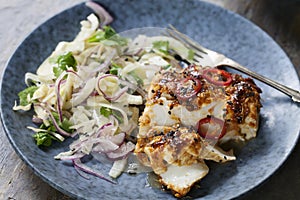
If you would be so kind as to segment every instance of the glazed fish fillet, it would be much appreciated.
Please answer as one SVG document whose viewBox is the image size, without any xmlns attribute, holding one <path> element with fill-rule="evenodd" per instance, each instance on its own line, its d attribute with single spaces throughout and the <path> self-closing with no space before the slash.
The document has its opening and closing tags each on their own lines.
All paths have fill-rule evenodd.
<svg viewBox="0 0 300 200">
<path fill-rule="evenodd" d="M 146 137 L 138 138 L 135 152 L 140 161 L 146 166 L 151 167 L 156 174 L 160 175 L 160 182 L 173 191 L 176 197 L 181 197 L 185 195 L 195 183 L 206 175 L 209 170 L 203 160 L 212 160 L 218 162 L 225 162 L 231 160 L 235 160 L 235 156 L 233 156 L 232 152 L 226 152 L 219 148 L 210 144 L 200 137 L 198 133 L 191 129 L 179 127 L 155 126 L 149 130 Z"/>
<path fill-rule="evenodd" d="M 145 108 L 143 113 L 139 120 L 140 126 L 135 153 L 144 165 L 152 167 L 153 171 L 160 176 L 160 182 L 173 191 L 176 197 L 182 197 L 189 191 L 194 184 L 205 176 L 208 172 L 208 168 L 203 160 L 212 160 L 218 162 L 224 162 L 236 159 L 231 151 L 227 152 L 223 151 L 218 145 L 224 143 L 230 140 L 247 140 L 255 137 L 258 127 L 259 111 L 261 106 L 260 101 L 260 90 L 250 78 L 243 78 L 242 76 L 217 69 L 192 65 L 179 72 L 174 70 L 168 70 L 160 72 L 154 78 L 151 83 Z"/>
</svg>

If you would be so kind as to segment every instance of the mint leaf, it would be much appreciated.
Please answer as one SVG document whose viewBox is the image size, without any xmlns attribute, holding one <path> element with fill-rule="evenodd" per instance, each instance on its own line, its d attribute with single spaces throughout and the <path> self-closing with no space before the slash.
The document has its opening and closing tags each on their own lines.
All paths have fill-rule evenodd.
<svg viewBox="0 0 300 200">
<path fill-rule="evenodd" d="M 31 86 L 29 87 L 18 93 L 19 98 L 20 102 L 20 103 L 21 106 L 25 106 L 29 104 L 30 102 L 29 103 L 27 99 L 28 95 L 29 95 L 31 99 L 34 93 L 38 88 L 37 86 Z"/>
</svg>

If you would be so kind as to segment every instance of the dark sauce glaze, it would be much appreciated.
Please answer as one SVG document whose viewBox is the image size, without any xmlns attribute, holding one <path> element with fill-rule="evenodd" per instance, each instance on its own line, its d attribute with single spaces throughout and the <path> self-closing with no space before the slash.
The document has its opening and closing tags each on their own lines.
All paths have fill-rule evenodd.
<svg viewBox="0 0 300 200">
<path fill-rule="evenodd" d="M 260 95 L 259 95 L 262 91 L 259 89 L 251 78 L 244 78 L 240 75 L 236 74 L 231 74 L 232 82 L 227 86 L 221 86 L 215 85 L 206 80 L 202 75 L 204 70 L 209 68 L 196 65 L 191 65 L 182 70 L 182 74 L 171 70 L 169 71 L 164 71 L 160 72 L 161 76 L 157 83 L 152 91 L 152 97 L 153 103 L 157 103 L 158 100 L 163 96 L 164 96 L 168 99 L 174 100 L 170 106 L 170 110 L 178 104 L 185 106 L 187 110 L 192 111 L 200 109 L 204 104 L 209 104 L 215 101 L 226 101 L 226 114 L 230 113 L 231 119 L 229 120 L 239 123 L 243 123 L 246 117 L 250 114 L 249 104 L 256 104 L 258 112 L 261 106 L 262 106 L 260 102 Z M 199 92 L 194 96 L 183 100 L 177 97 L 175 92 L 179 82 L 186 78 L 195 78 L 201 81 L 201 88 Z"/>
</svg>

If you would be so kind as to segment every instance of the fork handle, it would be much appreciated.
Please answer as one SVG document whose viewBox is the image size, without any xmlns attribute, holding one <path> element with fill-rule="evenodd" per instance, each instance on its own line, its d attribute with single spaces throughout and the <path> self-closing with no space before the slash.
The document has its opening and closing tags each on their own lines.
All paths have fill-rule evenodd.
<svg viewBox="0 0 300 200">
<path fill-rule="evenodd" d="M 226 61 L 223 61 L 225 62 L 220 65 L 224 65 L 230 68 L 232 68 L 239 71 L 244 73 L 266 84 L 278 90 L 291 97 L 293 101 L 298 102 L 300 102 L 300 92 L 277 82 L 266 77 L 256 73 L 243 66 L 242 66 L 234 61 L 230 60 Z"/>
</svg>

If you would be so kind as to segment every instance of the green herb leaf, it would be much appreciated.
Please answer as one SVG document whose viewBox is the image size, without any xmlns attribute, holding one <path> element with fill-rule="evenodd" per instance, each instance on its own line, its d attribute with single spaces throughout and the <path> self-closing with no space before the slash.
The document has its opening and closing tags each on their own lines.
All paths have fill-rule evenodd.
<svg viewBox="0 0 300 200">
<path fill-rule="evenodd" d="M 112 109 L 105 107 L 101 107 L 100 110 L 100 114 L 107 118 L 111 115 L 112 115 Z"/>
<path fill-rule="evenodd" d="M 153 48 L 158 50 L 166 54 L 168 54 L 169 46 L 169 41 L 157 41 L 153 42 Z"/>
<path fill-rule="evenodd" d="M 28 102 L 27 98 L 29 94 L 30 97 L 31 99 L 34 93 L 38 88 L 37 86 L 31 86 L 29 87 L 18 93 L 19 98 L 20 102 L 21 107 L 22 106 L 25 106 L 29 104 L 30 103 L 32 102 Z"/>
<path fill-rule="evenodd" d="M 58 57 L 56 62 L 58 65 L 57 67 L 53 67 L 53 72 L 56 77 L 58 77 L 63 71 L 67 70 L 68 67 L 72 67 L 76 72 L 77 68 L 76 67 L 77 63 L 73 55 L 72 56 L 72 52 L 68 52 L 68 53 L 61 55 Z"/>
<path fill-rule="evenodd" d="M 99 42 L 105 39 L 105 32 L 102 30 L 97 30 L 99 31 L 95 31 L 97 32 L 93 34 L 93 35 L 86 41 L 90 43 L 95 42 Z"/>
<path fill-rule="evenodd" d="M 47 146 L 47 147 L 51 146 L 52 142 L 52 140 L 56 140 L 57 139 L 48 133 L 44 132 L 37 132 L 39 133 L 35 133 L 33 136 L 36 141 L 36 144 L 39 146 Z"/>
<path fill-rule="evenodd" d="M 110 26 L 104 26 L 103 29 L 105 33 L 105 39 L 108 39 L 115 35 L 116 35 L 116 31 Z"/>
<path fill-rule="evenodd" d="M 117 64 L 112 62 L 110 71 L 109 72 L 109 73 L 114 75 L 118 75 L 118 72 L 120 68 L 123 68 L 121 66 L 117 65 Z"/>
<path fill-rule="evenodd" d="M 119 36 L 113 28 L 109 26 L 104 26 L 102 30 L 99 30 L 88 39 L 87 42 L 91 43 L 92 42 L 101 42 L 106 45 L 108 46 L 112 46 L 117 45 L 123 46 L 127 44 L 127 39 L 120 36 Z"/>
<path fill-rule="evenodd" d="M 119 112 L 106 107 L 101 107 L 100 110 L 100 114 L 106 117 L 106 118 L 110 118 L 108 117 L 112 115 L 120 122 L 118 123 L 123 123 L 123 121 L 122 114 Z"/>
<path fill-rule="evenodd" d="M 110 40 L 106 39 L 108 40 L 103 40 L 102 43 L 107 46 L 117 46 L 119 43 L 118 42 L 113 40 Z"/>
<path fill-rule="evenodd" d="M 118 75 L 118 68 L 116 67 L 112 67 L 109 72 L 109 73 L 114 75 Z"/>
<path fill-rule="evenodd" d="M 58 78 L 59 77 L 61 73 L 63 73 L 64 70 L 58 67 L 53 67 L 53 72 L 56 78 Z"/>
<path fill-rule="evenodd" d="M 69 52 L 63 55 L 60 55 L 57 60 L 58 66 L 60 68 L 64 70 L 67 70 L 67 67 L 72 67 L 75 71 L 76 69 L 76 61 L 73 55 L 72 56 L 72 52 Z"/>
<path fill-rule="evenodd" d="M 51 112 L 53 116 L 58 123 L 59 120 L 59 116 L 57 112 Z"/>
<path fill-rule="evenodd" d="M 60 122 L 58 113 L 56 112 L 52 112 L 52 114 L 59 126 L 59 127 L 68 132 L 73 132 L 73 131 L 70 127 L 73 125 L 67 118 L 63 116 L 62 122 Z M 54 127 L 55 131 L 56 131 L 56 127 L 55 129 L 54 124 L 53 126 L 51 121 L 51 129 L 52 131 Z"/>
<path fill-rule="evenodd" d="M 195 52 L 193 50 L 189 49 L 188 51 L 188 55 L 187 59 L 189 60 L 193 60 Z"/>
<path fill-rule="evenodd" d="M 103 41 L 104 44 L 108 46 L 112 46 L 116 45 L 123 46 L 127 45 L 127 41 L 128 42 L 126 38 L 120 37 L 119 35 L 115 35 L 113 36 L 108 39 Z"/>
<path fill-rule="evenodd" d="M 73 129 L 69 128 L 73 125 L 66 117 L 63 117 L 63 121 L 61 122 L 59 122 L 59 126 L 64 130 L 68 132 L 73 132 Z"/>
<path fill-rule="evenodd" d="M 51 121 L 49 126 L 44 125 L 46 124 L 41 124 L 39 128 L 42 129 L 53 132 L 56 132 L 56 128 L 55 127 L 52 123 Z"/>
<path fill-rule="evenodd" d="M 49 146 L 52 144 L 52 140 L 59 140 L 50 134 L 51 133 L 45 132 L 39 132 L 33 135 L 33 136 L 35 139 L 38 146 L 42 145 L 45 146 Z M 73 124 L 65 117 L 63 117 L 63 121 L 61 122 L 59 121 L 59 117 L 58 113 L 54 112 L 52 112 L 52 114 L 57 123 L 58 123 L 59 127 L 66 131 L 70 133 L 74 131 L 74 130 L 70 128 Z M 49 121 L 50 125 L 48 126 L 44 125 L 46 124 L 41 124 L 39 128 L 51 132 L 56 132 L 57 130 L 52 121 Z"/>
<path fill-rule="evenodd" d="M 63 120 L 64 121 L 60 122 L 58 113 L 56 112 L 51 112 L 54 118 L 58 124 L 60 128 L 61 128 L 66 131 L 70 133 L 74 131 L 74 130 L 70 128 L 73 124 L 65 117 L 63 115 Z M 52 121 L 49 121 L 50 125 L 48 126 L 43 125 L 45 124 L 41 124 L 39 128 L 42 129 L 53 132 L 56 132 L 57 131 Z"/>
</svg>

